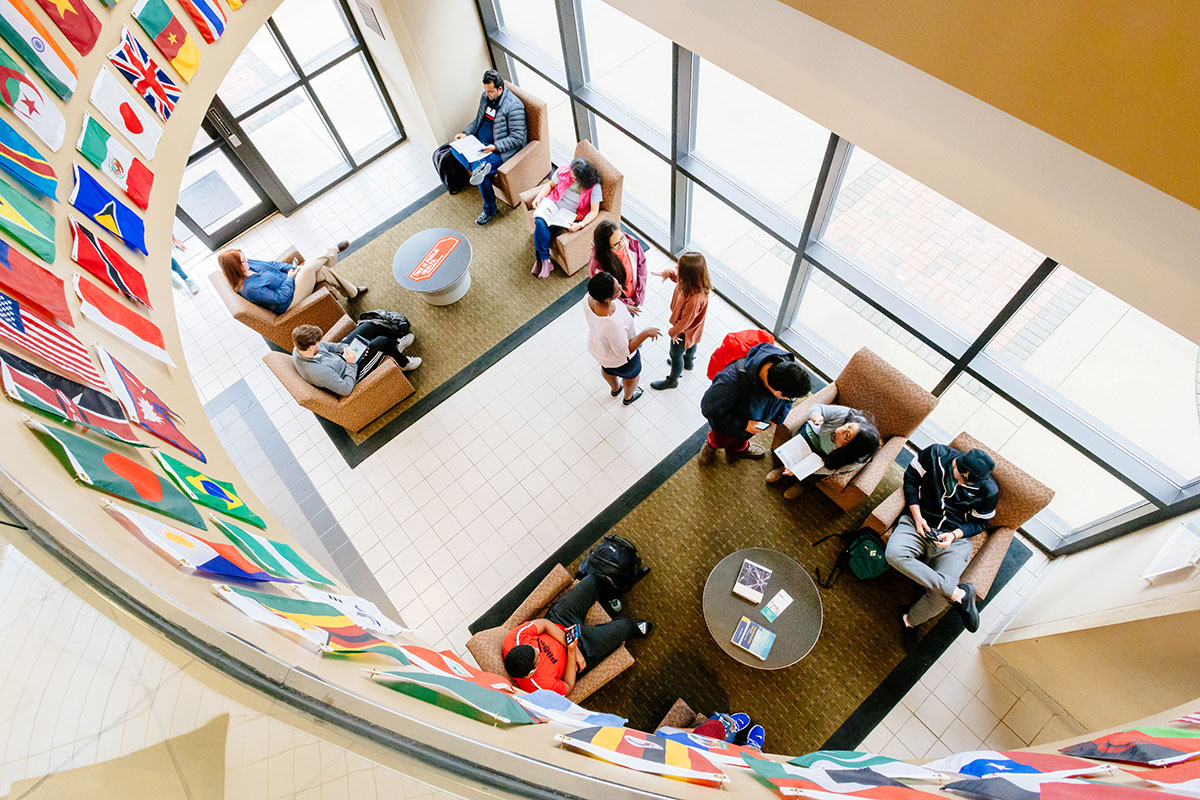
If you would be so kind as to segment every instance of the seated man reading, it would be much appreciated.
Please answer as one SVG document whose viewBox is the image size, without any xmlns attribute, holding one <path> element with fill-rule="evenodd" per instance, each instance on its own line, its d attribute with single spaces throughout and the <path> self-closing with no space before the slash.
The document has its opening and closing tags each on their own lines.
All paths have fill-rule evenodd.
<svg viewBox="0 0 1200 800">
<path fill-rule="evenodd" d="M 359 381 L 366 377 L 386 356 L 392 357 L 403 371 L 411 371 L 421 365 L 421 358 L 404 356 L 402 351 L 415 340 L 412 332 L 398 339 L 388 327 L 372 322 L 362 322 L 340 342 L 322 342 L 323 330 L 316 325 L 300 325 L 293 330 L 293 362 L 297 371 L 308 383 L 341 396 L 348 396 Z"/>
<path fill-rule="evenodd" d="M 653 631 L 653 623 L 646 621 L 635 622 L 627 618 L 618 618 L 601 625 L 583 625 L 587 612 L 598 599 L 599 586 L 595 575 L 588 575 L 560 597 L 550 608 L 546 618 L 533 620 L 514 627 L 505 637 L 502 648 L 505 668 L 518 687 L 529 692 L 545 689 L 567 696 L 573 689 L 578 677 L 592 665 L 600 663 L 630 638 L 647 636 Z M 578 625 L 578 638 L 567 645 L 567 629 Z"/>
</svg>

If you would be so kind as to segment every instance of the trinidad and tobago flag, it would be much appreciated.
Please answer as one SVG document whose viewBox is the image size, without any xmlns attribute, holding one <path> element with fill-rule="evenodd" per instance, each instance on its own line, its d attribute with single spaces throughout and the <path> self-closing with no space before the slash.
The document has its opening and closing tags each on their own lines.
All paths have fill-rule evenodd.
<svg viewBox="0 0 1200 800">
<path fill-rule="evenodd" d="M 1200 730 L 1160 726 L 1147 726 L 1107 735 L 1061 749 L 1060 752 L 1070 755 L 1101 760 L 1156 766 L 1168 765 L 1200 756 Z"/>
<path fill-rule="evenodd" d="M 709 761 L 701 751 L 662 737 L 622 727 L 598 726 L 556 736 L 556 740 L 563 746 L 630 769 L 708 786 L 718 786 L 728 781 L 728 777 Z"/>
</svg>

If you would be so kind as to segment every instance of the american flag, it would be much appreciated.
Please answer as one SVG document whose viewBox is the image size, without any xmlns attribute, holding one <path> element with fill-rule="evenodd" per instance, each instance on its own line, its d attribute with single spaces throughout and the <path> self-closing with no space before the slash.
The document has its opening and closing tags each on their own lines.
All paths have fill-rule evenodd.
<svg viewBox="0 0 1200 800">
<path fill-rule="evenodd" d="M 1196 725 L 1200 725 L 1200 710 L 1183 716 L 1171 721 L 1176 722 L 1181 722 Z"/>
<path fill-rule="evenodd" d="M 45 360 L 91 387 L 104 391 L 108 388 L 93 363 L 90 354 L 82 342 L 72 334 L 51 322 L 45 321 L 29 310 L 23 310 L 17 301 L 5 294 L 0 293 L 0 338 L 9 342 Z"/>
<path fill-rule="evenodd" d="M 181 96 L 181 90 L 164 71 L 160 69 L 147 52 L 132 36 L 127 28 L 123 28 L 121 45 L 108 54 L 109 59 L 119 72 L 130 82 L 137 93 L 142 95 L 145 100 L 164 122 L 169 118 Z"/>
</svg>

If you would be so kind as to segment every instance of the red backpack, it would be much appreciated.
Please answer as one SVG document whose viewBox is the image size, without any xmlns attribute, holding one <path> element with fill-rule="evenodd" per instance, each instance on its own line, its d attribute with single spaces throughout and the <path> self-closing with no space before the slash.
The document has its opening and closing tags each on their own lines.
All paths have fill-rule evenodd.
<svg viewBox="0 0 1200 800">
<path fill-rule="evenodd" d="M 754 329 L 737 332 L 733 332 L 726 335 L 721 343 L 715 350 L 710 358 L 707 370 L 707 375 L 710 381 L 723 369 L 734 361 L 744 357 L 752 347 L 762 343 L 775 343 L 775 339 L 772 334 L 763 330 Z"/>
</svg>

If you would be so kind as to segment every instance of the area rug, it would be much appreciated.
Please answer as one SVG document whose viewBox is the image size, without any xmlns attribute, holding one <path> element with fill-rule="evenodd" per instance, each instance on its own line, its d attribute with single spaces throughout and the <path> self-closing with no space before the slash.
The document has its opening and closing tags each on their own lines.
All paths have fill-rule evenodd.
<svg viewBox="0 0 1200 800">
<path fill-rule="evenodd" d="M 857 529 L 870 509 L 902 483 L 903 467 L 893 464 L 873 496 L 853 514 L 846 514 L 814 486 L 790 503 L 762 479 L 769 466 L 765 462 L 743 461 L 728 466 L 720 455 L 712 465 L 701 468 L 695 460 L 705 432 L 701 429 L 472 626 L 473 631 L 500 624 L 554 562 L 563 563 L 573 572 L 580 556 L 609 531 L 634 541 L 651 573 L 624 598 L 623 616 L 652 619 L 658 627 L 649 638 L 629 644 L 637 663 L 587 699 L 587 708 L 626 716 L 634 728 L 651 732 L 678 697 L 701 713 L 744 711 L 766 727 L 768 752 L 799 754 L 820 748 L 826 741 L 852 748 L 910 688 L 963 628 L 956 615 L 946 615 L 926 636 L 919 651 L 907 657 L 900 644 L 899 618 L 919 593 L 917 587 L 892 570 L 875 581 L 863 582 L 846 573 L 829 589 L 821 588 L 824 624 L 815 648 L 795 666 L 773 671 L 753 669 L 734 661 L 717 646 L 704 621 L 700 598 L 710 570 L 731 551 L 751 547 L 774 548 L 793 558 L 812 575 L 827 575 L 841 547 L 835 539 L 814 548 L 811 544 L 827 534 Z M 1030 553 L 1015 542 L 992 592 L 997 592 Z"/>
<path fill-rule="evenodd" d="M 539 280 L 529 274 L 534 258 L 531 230 L 523 210 L 503 208 L 501 214 L 484 228 L 473 223 L 482 206 L 477 190 L 451 195 L 439 188 L 357 241 L 339 260 L 339 270 L 348 280 L 371 287 L 368 295 L 350 304 L 352 316 L 370 309 L 390 309 L 404 314 L 412 324 L 415 341 L 404 353 L 422 358 L 422 366 L 407 374 L 415 392 L 366 428 L 353 434 L 322 419 L 322 425 L 352 468 L 428 411 L 583 297 L 585 271 L 569 277 L 557 268 L 548 279 Z M 413 234 L 432 227 L 446 227 L 465 234 L 472 247 L 471 288 L 461 300 L 447 307 L 433 306 L 397 284 L 392 274 L 392 259 L 400 245 Z"/>
</svg>

